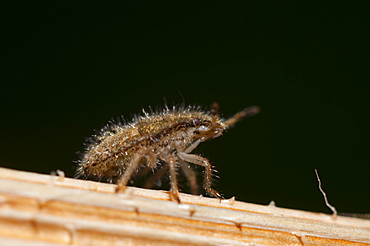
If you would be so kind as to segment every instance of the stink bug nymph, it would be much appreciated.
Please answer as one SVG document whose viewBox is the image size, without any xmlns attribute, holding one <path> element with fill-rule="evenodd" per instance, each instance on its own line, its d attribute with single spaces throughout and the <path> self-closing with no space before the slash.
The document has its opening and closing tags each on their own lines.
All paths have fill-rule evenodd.
<svg viewBox="0 0 370 246">
<path fill-rule="evenodd" d="M 218 112 L 218 106 L 215 102 L 207 113 L 196 107 L 183 107 L 170 109 L 166 106 L 164 111 L 148 113 L 144 112 L 144 116 L 137 116 L 129 124 L 112 123 L 103 128 L 98 135 L 92 137 L 80 161 L 77 170 L 76 177 L 98 180 L 106 180 L 110 182 L 117 183 L 116 192 L 123 192 L 128 182 L 139 173 L 153 171 L 154 174 L 147 179 L 143 187 L 150 188 L 163 176 L 168 173 L 171 187 L 170 194 L 171 200 L 180 202 L 177 175 L 180 169 L 187 179 L 191 192 L 197 194 L 196 174 L 191 165 L 198 165 L 204 168 L 203 188 L 210 196 L 222 198 L 220 194 L 212 188 L 212 176 L 213 168 L 206 158 L 191 153 L 201 142 L 218 137 L 228 128 L 246 116 L 252 116 L 258 113 L 260 109 L 256 106 L 248 107 L 226 120 L 219 117 Z"/>
</svg>

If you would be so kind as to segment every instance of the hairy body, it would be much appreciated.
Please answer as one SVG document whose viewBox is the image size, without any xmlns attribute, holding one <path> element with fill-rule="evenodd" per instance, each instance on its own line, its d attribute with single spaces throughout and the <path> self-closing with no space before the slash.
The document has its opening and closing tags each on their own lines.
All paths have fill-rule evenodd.
<svg viewBox="0 0 370 246">
<path fill-rule="evenodd" d="M 136 118 L 129 124 L 112 124 L 102 129 L 100 136 L 95 136 L 86 150 L 80 162 L 76 176 L 94 179 L 105 179 L 111 182 L 117 182 L 116 192 L 121 192 L 125 190 L 128 181 L 142 169 L 146 172 L 152 170 L 156 171 L 152 177 L 147 180 L 145 187 L 150 187 L 167 172 L 169 173 L 171 187 L 170 196 L 172 200 L 179 202 L 177 178 L 177 169 L 181 168 L 189 183 L 192 193 L 197 193 L 197 187 L 196 176 L 189 163 L 204 166 L 204 174 L 203 189 L 212 196 L 220 197 L 219 193 L 212 188 L 212 167 L 206 158 L 190 153 L 198 144 L 221 135 L 223 131 L 245 116 L 250 116 L 259 112 L 259 108 L 255 106 L 247 108 L 225 121 L 218 116 L 218 107 L 215 103 L 210 112 L 203 112 L 198 108 L 190 107 L 170 110 L 167 108 L 161 112 L 148 114 Z"/>
</svg>

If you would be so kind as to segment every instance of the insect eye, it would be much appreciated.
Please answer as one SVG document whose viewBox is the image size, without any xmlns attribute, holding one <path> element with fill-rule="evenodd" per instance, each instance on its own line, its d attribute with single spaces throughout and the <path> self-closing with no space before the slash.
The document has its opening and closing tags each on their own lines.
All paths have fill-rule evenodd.
<svg viewBox="0 0 370 246">
<path fill-rule="evenodd" d="M 198 118 L 194 118 L 193 121 L 193 125 L 195 126 L 199 126 L 201 122 L 200 121 Z"/>
</svg>

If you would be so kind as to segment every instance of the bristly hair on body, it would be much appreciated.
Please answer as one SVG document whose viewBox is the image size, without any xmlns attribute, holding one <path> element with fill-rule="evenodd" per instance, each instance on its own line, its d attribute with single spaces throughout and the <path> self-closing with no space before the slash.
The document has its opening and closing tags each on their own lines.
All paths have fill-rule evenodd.
<svg viewBox="0 0 370 246">
<path fill-rule="evenodd" d="M 248 107 L 226 120 L 219 117 L 217 103 L 213 103 L 210 111 L 204 111 L 198 106 L 184 106 L 169 108 L 165 106 L 163 110 L 154 112 L 150 109 L 150 114 L 143 109 L 143 115 L 137 115 L 130 123 L 111 122 L 101 129 L 99 133 L 91 137 L 83 154 L 78 166 L 76 176 L 87 179 L 100 180 L 117 183 L 116 192 L 123 192 L 128 182 L 133 178 L 150 172 L 154 173 L 145 182 L 144 187 L 150 188 L 166 174 L 168 174 L 171 188 L 170 193 L 171 200 L 180 202 L 177 176 L 180 169 L 188 181 L 191 193 L 198 194 L 198 187 L 196 177 L 196 173 L 193 169 L 191 164 L 200 166 L 204 168 L 203 189 L 210 195 L 214 197 L 221 197 L 220 193 L 212 188 L 212 177 L 214 170 L 208 159 L 191 153 L 201 142 L 218 137 L 227 129 L 246 116 L 253 116 L 261 110 L 256 106 Z"/>
</svg>

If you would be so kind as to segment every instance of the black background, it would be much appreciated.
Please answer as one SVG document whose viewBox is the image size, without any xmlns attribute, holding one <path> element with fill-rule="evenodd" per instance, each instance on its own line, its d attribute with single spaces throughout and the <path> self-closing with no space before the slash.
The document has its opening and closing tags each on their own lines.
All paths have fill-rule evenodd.
<svg viewBox="0 0 370 246">
<path fill-rule="evenodd" d="M 267 205 L 273 199 L 277 206 L 330 213 L 319 191 L 314 169 L 317 168 L 330 202 L 341 212 L 369 213 L 370 192 L 369 123 L 369 73 L 367 6 L 343 1 L 295 3 L 251 1 L 199 1 L 194 2 L 148 1 L 139 2 L 113 1 L 68 4 L 62 0 L 49 3 L 15 2 L 2 8 L 1 103 L 1 166 L 44 173 L 59 169 L 64 170 L 69 177 L 73 176 L 77 151 L 83 150 L 84 138 L 91 135 L 113 117 L 123 115 L 129 119 L 143 108 L 163 105 L 165 97 L 169 105 L 182 103 L 208 105 L 215 100 L 219 103 L 224 117 L 228 117 L 247 106 L 258 105 L 263 109 L 259 115 L 242 121 L 219 138 L 202 144 L 196 151 L 209 158 L 221 173 L 216 186 L 226 197 L 236 196 L 237 200 Z"/>
</svg>

